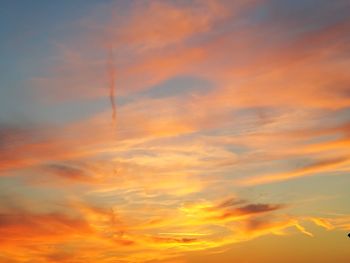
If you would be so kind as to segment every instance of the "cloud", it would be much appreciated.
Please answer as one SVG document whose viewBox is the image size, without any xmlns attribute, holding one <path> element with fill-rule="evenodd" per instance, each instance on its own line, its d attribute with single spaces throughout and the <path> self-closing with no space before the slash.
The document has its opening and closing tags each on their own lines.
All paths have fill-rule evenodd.
<svg viewBox="0 0 350 263">
<path fill-rule="evenodd" d="M 30 103 L 48 103 L 44 108 L 55 123 L 55 116 L 61 119 L 61 125 L 43 124 L 39 126 L 1 124 L 0 129 L 0 170 L 5 190 L 32 200 L 24 205 L 2 204 L 0 218 L 1 242 L 6 246 L 5 257 L 38 262 L 153 262 L 157 260 L 171 260 L 194 251 L 208 251 L 270 235 L 285 235 L 298 232 L 310 236 L 315 235 L 310 222 L 327 230 L 349 229 L 349 219 L 345 216 L 318 217 L 294 203 L 292 210 L 284 193 L 276 199 L 278 190 L 270 185 L 271 198 L 260 197 L 260 189 L 254 186 L 325 174 L 346 173 L 349 169 L 349 55 L 349 24 L 343 13 L 336 15 L 339 6 L 329 9 L 322 4 L 305 12 L 296 12 L 304 4 L 296 3 L 289 7 L 267 1 L 157 1 L 135 2 L 129 4 L 107 3 L 93 18 L 89 16 L 76 30 L 75 37 L 61 41 L 51 61 L 46 61 L 46 68 L 32 83 L 36 90 L 36 100 Z M 72 121 L 55 110 L 54 103 L 62 108 L 72 106 L 85 117 Z M 117 85 L 118 125 L 111 128 L 110 106 L 115 113 L 113 89 Z M 112 45 L 114 53 L 107 61 L 117 68 L 116 74 L 106 70 L 106 51 Z M 231 197 L 232 188 L 245 195 Z M 191 89 L 196 79 L 196 89 Z M 327 14 L 330 9 L 334 17 Z"/>
<path fill-rule="evenodd" d="M 119 44 L 142 50 L 158 48 L 163 48 L 166 46 L 176 44 L 186 40 L 194 35 L 208 31 L 212 26 L 215 21 L 226 16 L 228 12 L 220 1 L 210 1 L 194 2 L 190 7 L 185 4 L 179 5 L 165 1 L 155 1 L 146 3 L 136 3 L 131 10 L 130 14 L 126 22 L 122 22 L 123 26 L 115 32 L 111 32 L 115 39 L 120 39 Z"/>
<path fill-rule="evenodd" d="M 237 182 L 240 184 L 247 185 L 263 184 L 276 182 L 288 180 L 293 179 L 300 177 L 311 176 L 316 174 L 329 172 L 333 172 L 337 171 L 338 166 L 340 168 L 345 165 L 349 164 L 349 159 L 346 157 L 342 157 L 338 158 L 325 160 L 321 160 L 309 165 L 302 168 L 296 169 L 294 171 L 282 173 L 271 175 L 260 175 L 256 177 L 247 178 Z"/>
<path fill-rule="evenodd" d="M 122 207 L 109 208 L 105 205 L 99 206 L 76 200 L 64 204 L 64 211 L 55 211 L 37 212 L 13 206 L 9 211 L 1 204 L 0 231 L 3 237 L 0 241 L 6 255 L 24 258 L 29 260 L 33 259 L 69 262 L 73 260 L 77 262 L 83 261 L 92 262 L 97 259 L 109 261 L 111 254 L 120 260 L 139 262 L 147 260 L 154 260 L 160 253 L 162 258 L 169 259 L 183 255 L 184 251 L 194 251 L 219 248 L 226 245 L 251 240 L 260 236 L 275 234 L 288 234 L 290 229 L 293 228 L 306 234 L 311 235 L 302 225 L 306 222 L 312 222 L 327 229 L 345 228 L 348 220 L 342 217 L 329 219 L 329 218 L 283 216 L 273 213 L 285 207 L 279 205 L 247 203 L 246 205 L 234 204 L 227 206 L 222 206 L 222 201 L 212 202 L 208 201 L 189 204 L 183 207 L 166 207 L 166 212 L 161 220 L 152 220 L 147 222 L 144 217 L 139 217 L 138 210 L 126 210 Z M 237 218 L 229 217 L 224 218 L 208 216 L 218 214 L 224 214 L 228 211 L 233 211 L 237 214 L 244 215 Z M 33 242 L 50 245 L 38 250 L 32 246 Z M 87 255 L 83 253 L 71 253 L 71 251 L 85 251 L 94 247 L 93 251 Z M 161 232 L 166 229 L 173 232 Z"/>
<path fill-rule="evenodd" d="M 107 59 L 108 68 L 108 72 L 110 81 L 109 86 L 109 92 L 110 100 L 112 111 L 112 119 L 115 123 L 116 119 L 116 114 L 115 95 L 116 90 L 115 92 L 116 86 L 115 88 L 116 74 L 115 70 L 116 71 L 114 63 L 114 56 L 112 46 L 109 51 L 108 60 Z"/>
<path fill-rule="evenodd" d="M 278 205 L 260 204 L 251 204 L 241 207 L 238 208 L 237 211 L 243 214 L 251 214 L 268 212 L 273 211 L 279 209 L 284 206 Z"/>
<path fill-rule="evenodd" d="M 201 38 L 203 34 L 211 34 L 214 29 L 221 26 L 222 22 L 229 17 L 235 16 L 250 9 L 256 5 L 258 1 L 237 1 L 233 3 L 207 0 L 209 1 L 193 1 L 189 3 L 176 3 L 169 1 L 156 1 L 141 3 L 135 2 L 131 4 L 131 8 L 123 10 L 129 15 L 122 15 L 118 13 L 120 7 L 116 4 L 110 4 L 107 18 L 105 13 L 101 19 L 100 14 L 95 16 L 100 19 L 85 21 L 76 29 L 78 37 L 73 40 L 59 43 L 58 59 L 53 62 L 44 75 L 33 79 L 33 86 L 37 87 L 40 94 L 44 93 L 46 98 L 70 100 L 80 100 L 88 98 L 100 98 L 108 95 L 108 89 L 104 88 L 108 86 L 110 76 L 105 71 L 105 58 L 106 48 L 112 45 L 114 49 L 115 64 L 118 69 L 118 77 L 117 81 L 119 97 L 133 92 L 146 89 L 179 74 L 186 74 L 206 60 L 208 51 L 200 45 L 191 44 L 197 37 Z"/>
<path fill-rule="evenodd" d="M 85 170 L 81 168 L 75 167 L 70 165 L 58 164 L 49 164 L 45 166 L 44 170 L 47 170 L 48 172 L 58 176 L 64 179 L 66 179 L 72 181 L 90 182 L 94 181 L 94 179 L 92 175 L 91 175 Z"/>
<path fill-rule="evenodd" d="M 235 197 L 231 197 L 233 198 L 229 198 L 224 200 L 217 205 L 217 208 L 221 208 L 232 207 L 239 205 L 243 204 L 241 203 L 246 203 L 246 201 L 239 199 Z"/>
<path fill-rule="evenodd" d="M 32 214 L 24 211 L 15 213 L 9 214 L 1 213 L 0 227 L 1 237 L 0 242 L 4 245 L 29 244 L 34 241 L 53 240 L 59 243 L 59 240 L 66 239 L 75 235 L 82 236 L 90 232 L 90 227 L 84 220 L 61 214 L 56 213 L 40 214 Z"/>
<path fill-rule="evenodd" d="M 69 143 L 69 139 L 64 139 L 64 136 L 59 136 L 58 130 L 53 131 L 52 127 L 44 127 L 44 124 L 41 128 L 40 126 L 34 127 L 27 127 L 7 129 L 8 128 L 2 129 L 2 141 L 0 149 L 1 160 L 0 163 L 0 171 L 2 172 L 13 169 L 21 169 L 21 168 L 34 166 L 42 164 L 51 160 L 55 160 L 64 159 L 74 155 L 77 153 L 77 148 L 73 144 Z M 67 150 L 67 144 L 69 144 L 71 150 Z M 4 125 L 5 128 L 8 125 Z"/>
</svg>

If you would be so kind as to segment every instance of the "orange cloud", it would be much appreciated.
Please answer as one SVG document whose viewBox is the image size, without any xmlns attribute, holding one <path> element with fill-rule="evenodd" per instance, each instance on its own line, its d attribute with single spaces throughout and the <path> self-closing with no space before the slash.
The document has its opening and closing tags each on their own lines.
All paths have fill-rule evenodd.
<svg viewBox="0 0 350 263">
<path fill-rule="evenodd" d="M 207 251 L 269 235 L 287 235 L 298 231 L 309 236 L 314 235 L 310 222 L 328 230 L 349 229 L 349 221 L 347 216 L 316 217 L 309 211 L 300 211 L 294 216 L 288 205 L 281 205 L 278 201 L 253 198 L 254 203 L 238 198 L 219 199 L 235 190 L 255 196 L 259 188 L 246 191 L 245 187 L 284 181 L 314 175 L 348 171 L 350 133 L 347 114 L 350 101 L 349 91 L 348 23 L 341 20 L 295 31 L 282 24 L 266 22 L 257 7 L 260 1 L 208 1 L 137 3 L 120 16 L 118 4 L 107 4 L 110 19 L 93 21 L 76 38 L 60 44 L 56 58 L 41 76 L 33 81 L 40 96 L 38 104 L 50 97 L 50 103 L 71 103 L 82 112 L 79 105 L 102 104 L 105 97 L 105 108 L 78 120 L 55 127 L 49 125 L 38 127 L 0 127 L 0 171 L 6 187 L 11 184 L 25 197 L 42 200 L 40 204 L 29 205 L 28 209 L 6 208 L 0 215 L 1 242 L 4 246 L 4 263 L 16 258 L 20 262 L 154 262 L 158 260 L 172 260 L 193 251 Z M 117 86 L 117 110 L 112 102 L 112 110 L 118 112 L 118 126 L 112 127 L 108 98 L 114 100 L 113 85 Z M 106 70 L 106 47 L 112 45 L 115 54 L 108 59 L 116 72 Z M 209 85 L 192 93 L 191 86 L 192 77 Z M 156 89 L 165 89 L 163 97 L 151 96 Z M 285 167 L 299 162 L 307 164 L 292 169 Z M 249 17 L 255 12 L 260 13 L 256 20 Z M 60 205 L 48 203 L 53 198 Z M 185 76 L 189 78 L 182 82 L 177 79 Z M 176 90 L 168 93 L 167 88 Z"/>
<path fill-rule="evenodd" d="M 333 172 L 337 171 L 338 166 L 340 168 L 345 165 L 349 164 L 349 159 L 343 157 L 339 158 L 326 160 L 322 160 L 315 163 L 293 171 L 271 175 L 261 175 L 254 177 L 243 179 L 237 183 L 244 185 L 250 185 L 263 184 L 282 181 L 306 176 L 311 176 L 318 173 Z"/>
</svg>

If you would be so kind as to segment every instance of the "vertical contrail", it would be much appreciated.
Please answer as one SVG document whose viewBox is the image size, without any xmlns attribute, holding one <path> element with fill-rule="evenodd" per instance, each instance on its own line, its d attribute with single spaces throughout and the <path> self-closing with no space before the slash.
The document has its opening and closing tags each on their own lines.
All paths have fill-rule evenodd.
<svg viewBox="0 0 350 263">
<path fill-rule="evenodd" d="M 109 87 L 109 96 L 112 109 L 112 119 L 115 124 L 116 121 L 116 107 L 115 98 L 116 78 L 116 74 L 115 70 L 114 57 L 113 48 L 112 45 L 109 49 L 108 58 L 108 67 Z"/>
</svg>

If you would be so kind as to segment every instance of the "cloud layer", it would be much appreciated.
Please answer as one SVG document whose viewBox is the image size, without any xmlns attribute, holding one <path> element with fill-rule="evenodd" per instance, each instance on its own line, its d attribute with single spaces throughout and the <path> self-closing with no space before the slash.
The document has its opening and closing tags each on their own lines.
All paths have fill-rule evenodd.
<svg viewBox="0 0 350 263">
<path fill-rule="evenodd" d="M 347 13 L 350 7 L 347 1 L 328 2 L 256 1 L 195 1 L 136 1 L 99 4 L 89 14 L 72 25 L 71 34 L 59 40 L 51 57 L 46 60 L 39 75 L 32 76 L 26 87 L 33 96 L 30 102 L 37 104 L 48 117 L 46 122 L 38 122 L 36 112 L 28 112 L 29 121 L 0 122 L 0 189 L 4 194 L 0 206 L 0 262 L 157 262 L 191 262 L 190 256 L 197 251 L 206 254 L 224 253 L 236 244 L 273 236 L 286 237 L 304 234 L 311 237 L 326 231 L 335 232 L 349 230 L 350 216 L 344 204 L 347 194 L 344 189 L 336 190 L 346 183 L 350 167 L 350 118 L 349 35 L 350 23 Z"/>
</svg>

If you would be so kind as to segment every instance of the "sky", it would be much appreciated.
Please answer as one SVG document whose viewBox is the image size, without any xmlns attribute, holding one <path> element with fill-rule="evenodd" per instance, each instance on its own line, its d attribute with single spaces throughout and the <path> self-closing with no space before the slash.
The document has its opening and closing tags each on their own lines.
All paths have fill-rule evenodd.
<svg viewBox="0 0 350 263">
<path fill-rule="evenodd" d="M 350 73 L 350 2 L 346 0 L 151 0 L 90 0 L 34 1 L 1 0 L 0 8 L 0 263 L 7 263 L 187 263 L 330 262 L 347 263 L 350 258 L 350 241 L 347 235 L 350 230 Z"/>
</svg>

